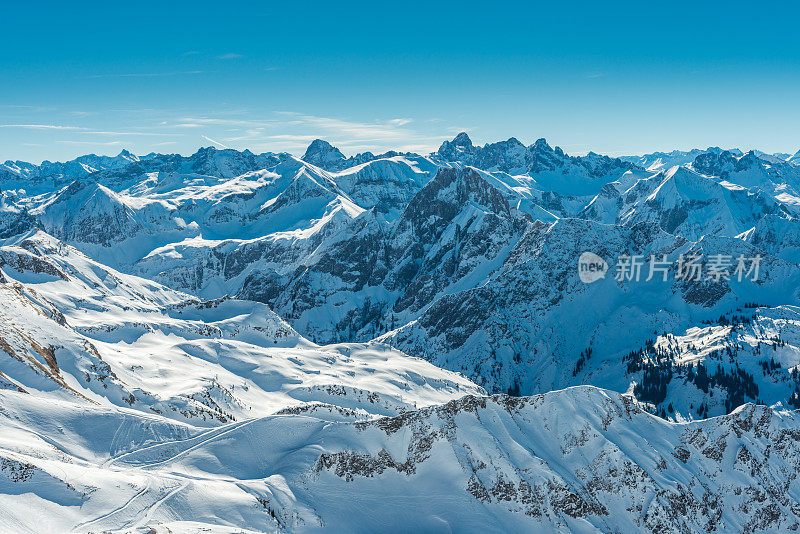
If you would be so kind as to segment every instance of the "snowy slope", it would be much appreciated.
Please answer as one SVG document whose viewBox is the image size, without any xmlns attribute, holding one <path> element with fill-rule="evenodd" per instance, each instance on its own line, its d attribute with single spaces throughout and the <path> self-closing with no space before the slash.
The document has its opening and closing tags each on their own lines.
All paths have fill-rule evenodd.
<svg viewBox="0 0 800 534">
<path fill-rule="evenodd" d="M 229 299 L 203 301 L 152 282 L 109 269 L 41 231 L 0 247 L 0 262 L 5 282 L 1 287 L 7 296 L 3 306 L 7 367 L 2 373 L 8 388 L 66 393 L 117 404 L 207 424 L 236 420 L 242 417 L 272 413 L 288 406 L 348 397 L 338 402 L 362 413 L 395 413 L 419 404 L 423 405 L 480 390 L 466 380 L 385 347 L 354 344 L 319 347 L 305 340 L 263 304 Z"/>
<path fill-rule="evenodd" d="M 578 216 L 610 224 L 631 225 L 644 222 L 655 223 L 668 232 L 694 240 L 706 235 L 737 236 L 749 230 L 765 217 L 791 218 L 797 214 L 795 207 L 780 201 L 760 188 L 750 188 L 699 174 L 686 167 L 675 166 L 666 171 L 638 181 L 630 188 L 622 192 L 613 187 L 606 186 Z"/>
<path fill-rule="evenodd" d="M 218 532 L 406 531 L 551 532 L 790 531 L 798 526 L 798 500 L 792 489 L 798 474 L 797 415 L 748 405 L 727 416 L 686 424 L 669 423 L 641 411 L 631 399 L 585 386 L 534 397 L 466 397 L 443 405 L 367 422 L 334 422 L 318 414 L 288 413 L 202 429 L 125 409 L 95 408 L 91 410 L 67 400 L 45 403 L 14 392 L 2 392 L 0 487 L 0 528 L 7 531 Z"/>
</svg>

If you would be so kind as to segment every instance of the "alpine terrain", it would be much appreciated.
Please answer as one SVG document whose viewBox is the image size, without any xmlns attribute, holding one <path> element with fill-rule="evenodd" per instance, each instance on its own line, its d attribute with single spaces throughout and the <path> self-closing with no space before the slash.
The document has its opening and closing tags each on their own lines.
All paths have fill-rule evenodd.
<svg viewBox="0 0 800 534">
<path fill-rule="evenodd" d="M 349 156 L 322 139 L 312 141 L 302 156 L 201 147 L 195 154 L 85 155 L 68 162 L 0 163 L 0 532 L 520 532 L 790 532 L 800 527 L 800 156 L 710 147 L 616 158 L 592 153 L 575 157 L 539 138 L 528 145 L 515 138 L 479 146 L 462 132 L 433 153 L 367 152 Z"/>
</svg>

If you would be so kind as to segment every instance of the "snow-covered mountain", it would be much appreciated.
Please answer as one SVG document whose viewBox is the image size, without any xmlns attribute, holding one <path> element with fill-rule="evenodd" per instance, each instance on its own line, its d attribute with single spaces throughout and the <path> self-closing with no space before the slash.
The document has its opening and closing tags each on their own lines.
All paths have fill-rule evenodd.
<svg viewBox="0 0 800 534">
<path fill-rule="evenodd" d="M 2 501 L 4 510 L 36 509 L 47 513 L 3 513 L 1 520 L 4 531 L 103 531 L 236 532 L 315 531 L 594 532 L 793 531 L 798 524 L 798 501 L 792 489 L 800 469 L 796 414 L 748 404 L 730 415 L 686 424 L 671 423 L 646 414 L 627 397 L 582 386 L 528 398 L 472 396 L 396 416 L 363 421 L 336 420 L 319 412 L 290 411 L 206 429 L 165 420 L 156 414 L 88 405 L 68 400 L 48 401 L 2 391 Z"/>
<path fill-rule="evenodd" d="M 648 154 L 636 156 L 623 156 L 619 159 L 641 166 L 647 170 L 656 171 L 666 170 L 676 165 L 685 166 L 692 164 L 699 155 L 708 153 L 713 154 L 719 154 L 725 151 L 740 159 L 745 153 L 741 150 L 736 148 L 725 150 L 718 147 L 710 147 L 704 150 L 696 148 L 687 151 L 675 150 L 668 152 L 655 152 Z M 785 153 L 768 153 L 753 149 L 754 154 L 763 160 L 773 163 L 797 163 L 800 159 L 797 154 L 793 155 Z"/>
<path fill-rule="evenodd" d="M 535 189 L 542 191 L 549 191 L 564 195 L 584 195 L 596 193 L 604 184 L 620 177 L 624 172 L 637 168 L 632 164 L 618 159 L 591 153 L 584 157 L 567 156 L 560 147 L 551 148 L 543 137 L 527 147 L 515 138 L 500 142 L 487 144 L 482 147 L 475 147 L 466 133 L 462 132 L 452 141 L 445 141 L 433 157 L 443 162 L 456 162 L 488 171 L 500 171 L 509 175 L 527 174 L 536 184 Z"/>
<path fill-rule="evenodd" d="M 335 394 L 324 392 L 325 387 L 364 391 L 363 396 L 385 397 L 391 414 L 405 405 L 426 404 L 413 391 L 434 390 L 473 393 L 480 390 L 462 378 L 440 370 L 423 361 L 411 359 L 387 348 L 353 345 L 319 347 L 306 340 L 263 304 L 226 298 L 207 301 L 169 289 L 159 284 L 107 268 L 70 246 L 39 230 L 9 241 L 0 248 L 0 268 L 3 274 L 5 340 L 10 367 L 2 369 L 4 380 L 14 389 L 70 392 L 77 397 L 98 400 L 136 407 L 143 402 L 141 409 L 188 420 L 216 418 L 223 422 L 276 411 L 292 405 L 320 401 Z M 383 384 L 375 391 L 362 387 L 370 382 L 377 384 L 386 379 L 396 385 Z M 114 396 L 108 388 L 111 382 L 118 386 L 120 395 Z M 349 408 L 362 409 L 357 400 Z M 374 365 L 365 364 L 373 357 Z"/>
<path fill-rule="evenodd" d="M 714 148 L 634 157 L 572 156 L 540 139 L 527 146 L 515 138 L 478 147 L 462 132 L 431 154 L 369 152 L 350 157 L 318 138 L 300 159 L 290 154 L 204 148 L 192 155 L 84 156 L 65 163 L 6 162 L 0 169 L 0 500 L 0 531 L 92 531 L 346 531 L 785 531 L 800 527 L 800 504 L 791 488 L 798 474 L 795 408 L 800 408 L 800 172 L 790 156 Z M 605 275 L 585 284 L 578 260 L 587 251 L 606 263 Z M 706 269 L 700 276 L 678 277 L 686 257 L 702 257 Z M 639 258 L 642 277 L 620 276 L 621 259 Z M 22 510 L 40 510 L 44 523 Z M 713 276 L 709 262 L 727 269 Z"/>
<path fill-rule="evenodd" d="M 718 147 L 710 147 L 706 149 L 695 148 L 687 151 L 675 150 L 668 152 L 655 152 L 648 154 L 637 156 L 623 156 L 619 158 L 625 161 L 633 163 L 649 171 L 664 171 L 676 166 L 687 166 L 692 164 L 699 155 L 708 153 L 713 154 L 719 154 L 724 150 Z M 740 157 L 744 154 L 739 149 L 731 149 L 730 153 Z"/>
<path fill-rule="evenodd" d="M 27 180 L 43 179 L 49 177 L 69 179 L 75 179 L 103 170 L 116 168 L 151 157 L 147 156 L 138 157 L 127 150 L 122 150 L 118 155 L 113 157 L 90 154 L 81 156 L 73 160 L 65 162 L 51 162 L 46 160 L 38 165 L 22 161 L 7 161 L 0 165 L 0 170 Z"/>
<path fill-rule="evenodd" d="M 635 185 L 622 192 L 614 187 L 605 187 L 578 216 L 583 218 L 611 224 L 630 225 L 642 222 L 654 222 L 668 232 L 695 240 L 707 235 L 737 236 L 751 229 L 764 217 L 771 216 L 790 218 L 798 214 L 798 206 L 788 194 L 773 197 L 768 188 L 748 187 L 723 179 L 698 173 L 688 167 L 675 166 L 668 170 L 638 181 Z"/>
</svg>

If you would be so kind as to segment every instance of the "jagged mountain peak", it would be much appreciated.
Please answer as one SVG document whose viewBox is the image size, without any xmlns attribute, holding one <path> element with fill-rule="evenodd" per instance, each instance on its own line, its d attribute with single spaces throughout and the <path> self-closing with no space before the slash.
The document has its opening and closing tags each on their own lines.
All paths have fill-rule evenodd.
<svg viewBox="0 0 800 534">
<path fill-rule="evenodd" d="M 348 158 L 336 147 L 324 140 L 320 139 L 315 139 L 309 146 L 301 159 L 306 162 L 330 172 L 337 172 L 370 162 L 376 159 L 395 157 L 400 154 L 397 152 L 391 151 L 377 156 L 369 151 L 364 152 Z"/>
<path fill-rule="evenodd" d="M 240 151 L 235 149 L 227 148 L 223 148 L 221 149 L 214 146 L 208 146 L 206 147 L 201 147 L 194 153 L 187 158 L 190 160 L 196 160 L 207 159 L 222 156 L 234 157 L 249 156 L 254 154 L 248 149 Z"/>
<path fill-rule="evenodd" d="M 126 159 L 130 161 L 138 161 L 139 157 L 127 149 L 122 149 L 118 155 L 115 157 Z"/>
<path fill-rule="evenodd" d="M 192 158 L 205 157 L 216 152 L 218 150 L 215 146 L 209 145 L 210 146 L 200 147 L 193 154 L 188 157 Z"/>
<path fill-rule="evenodd" d="M 466 156 L 475 154 L 478 149 L 473 145 L 471 140 L 466 132 L 461 132 L 451 141 L 444 140 L 436 154 L 448 161 L 456 161 Z"/>
<path fill-rule="evenodd" d="M 547 142 L 545 138 L 539 138 L 531 145 L 533 149 L 538 150 L 548 151 L 552 151 L 553 150 Z"/>
<path fill-rule="evenodd" d="M 534 153 L 552 153 L 559 158 L 566 159 L 570 157 L 558 146 L 552 147 L 548 144 L 545 138 L 538 138 L 529 148 L 529 150 Z M 589 152 L 587 155 L 588 158 L 607 158 L 607 156 L 601 156 L 593 152 Z"/>
<path fill-rule="evenodd" d="M 302 158 L 302 160 L 322 168 L 327 168 L 342 162 L 347 159 L 342 152 L 325 140 L 320 139 L 316 139 L 311 142 Z"/>
<path fill-rule="evenodd" d="M 721 178 L 745 187 L 758 187 L 766 191 L 776 193 L 776 198 L 781 198 L 793 205 L 798 203 L 785 195 L 791 195 L 796 198 L 800 185 L 800 173 L 795 165 L 788 161 L 768 155 L 764 156 L 753 150 L 743 153 L 724 150 L 718 153 L 708 152 L 698 155 L 690 166 L 700 173 Z"/>
<path fill-rule="evenodd" d="M 512 137 L 507 140 L 503 141 L 499 141 L 494 143 L 488 143 L 482 148 L 486 149 L 490 149 L 496 147 L 508 150 L 509 149 L 514 149 L 520 147 L 524 148 L 526 146 L 515 137 Z"/>
<path fill-rule="evenodd" d="M 538 186 L 542 186 L 544 191 L 558 191 L 584 195 L 586 191 L 596 194 L 604 183 L 616 180 L 625 172 L 638 168 L 633 163 L 592 153 L 585 157 L 570 157 L 559 146 L 551 147 L 544 138 L 540 138 L 527 147 L 516 138 L 512 137 L 507 140 L 479 146 L 457 146 L 454 141 L 445 141 L 433 158 L 447 162 L 455 162 L 492 172 L 498 171 L 516 176 L 527 174 L 535 179 Z"/>
<path fill-rule="evenodd" d="M 472 202 L 495 213 L 508 213 L 510 209 L 502 194 L 485 179 L 477 169 L 470 167 L 459 169 L 440 169 L 433 178 L 409 203 L 409 207 L 417 205 L 426 207 L 425 211 L 433 215 L 436 210 L 430 211 L 433 200 L 451 204 L 454 209 L 462 209 L 467 202 Z M 442 216 L 441 212 L 435 215 Z"/>
<path fill-rule="evenodd" d="M 453 139 L 452 144 L 456 146 L 461 147 L 469 148 L 473 146 L 473 144 L 469 136 L 466 132 L 461 132 Z"/>
</svg>

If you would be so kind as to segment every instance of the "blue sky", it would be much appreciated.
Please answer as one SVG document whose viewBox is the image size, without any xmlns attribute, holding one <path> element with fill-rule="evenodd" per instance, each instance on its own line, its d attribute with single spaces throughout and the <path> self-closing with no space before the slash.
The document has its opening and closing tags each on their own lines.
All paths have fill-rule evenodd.
<svg viewBox="0 0 800 534">
<path fill-rule="evenodd" d="M 713 145 L 790 152 L 800 149 L 800 7 L 790 2 L 664 2 L 432 3 L 322 2 L 278 3 L 160 2 L 5 3 L 0 38 L 0 159 L 65 160 L 84 153 L 115 154 L 121 150 L 189 153 L 208 145 L 301 153 L 313 137 L 326 138 L 347 153 L 392 148 L 426 151 L 465 129 L 477 144 L 515 136 L 527 144 L 542 136 L 571 153 L 599 152 L 617 155 Z"/>
</svg>

